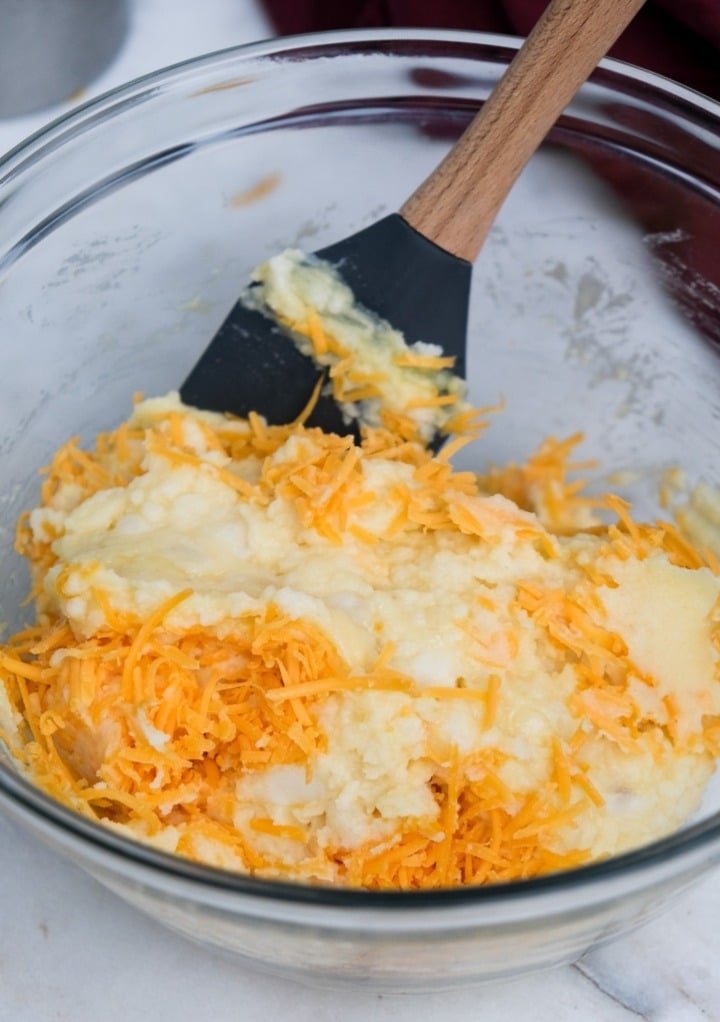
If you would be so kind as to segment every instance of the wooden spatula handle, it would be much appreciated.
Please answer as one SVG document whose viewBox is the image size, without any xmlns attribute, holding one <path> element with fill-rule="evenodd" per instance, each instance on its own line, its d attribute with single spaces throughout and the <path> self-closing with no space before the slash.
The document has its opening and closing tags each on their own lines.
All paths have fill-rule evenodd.
<svg viewBox="0 0 720 1022">
<path fill-rule="evenodd" d="M 453 254 L 473 262 L 512 184 L 570 100 L 643 4 L 644 0 L 553 0 L 493 92 L 447 157 L 402 206 L 400 213 L 419 232 Z"/>
</svg>

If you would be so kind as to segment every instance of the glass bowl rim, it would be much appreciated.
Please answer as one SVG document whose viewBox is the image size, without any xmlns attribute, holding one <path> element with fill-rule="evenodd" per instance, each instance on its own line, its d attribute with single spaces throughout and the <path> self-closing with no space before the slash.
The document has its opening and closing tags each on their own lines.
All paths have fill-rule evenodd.
<svg viewBox="0 0 720 1022">
<path fill-rule="evenodd" d="M 350 909 L 421 909 L 509 902 L 518 898 L 579 889 L 656 866 L 663 866 L 717 843 L 715 858 L 720 859 L 720 812 L 661 839 L 622 854 L 574 868 L 528 879 L 485 885 L 407 891 L 338 887 L 264 878 L 202 864 L 124 836 L 67 808 L 0 761 L 0 806 L 7 801 L 22 816 L 26 813 L 69 833 L 70 837 L 135 866 L 217 891 L 273 901 Z M 75 107 L 44 125 L 0 157 L 0 196 L 3 185 L 100 120 L 109 119 L 124 106 L 152 100 L 155 90 L 231 60 L 277 59 L 301 53 L 308 59 L 336 49 L 332 56 L 343 56 L 363 47 L 373 53 L 382 44 L 412 42 L 451 46 L 465 44 L 511 52 L 519 48 L 524 40 L 508 34 L 455 30 L 377 28 L 338 30 L 273 37 L 261 41 L 224 48 L 181 61 L 140 76 Z M 614 58 L 604 58 L 590 80 L 603 73 L 643 93 L 701 115 L 710 116 L 720 137 L 720 103 L 667 77 Z"/>
<path fill-rule="evenodd" d="M 136 77 L 75 106 L 51 120 L 0 156 L 0 190 L 8 172 L 22 170 L 28 158 L 41 158 L 46 145 L 61 142 L 68 128 L 73 135 L 87 123 L 97 119 L 103 114 L 111 115 L 128 102 L 137 103 L 146 92 L 151 100 L 154 90 L 162 84 L 235 58 L 255 59 L 264 57 L 278 59 L 291 54 L 317 57 L 336 46 L 376 49 L 383 43 L 411 42 L 445 44 L 472 44 L 479 47 L 517 51 L 523 43 L 523 38 L 510 34 L 453 29 L 401 28 L 366 28 L 303 33 L 274 37 L 220 49 L 179 61 Z M 674 100 L 699 112 L 713 114 L 720 124 L 720 102 L 671 78 L 619 59 L 606 57 L 601 60 L 589 80 L 594 81 L 600 72 L 609 72 L 614 76 L 662 95 L 665 100 Z"/>
</svg>

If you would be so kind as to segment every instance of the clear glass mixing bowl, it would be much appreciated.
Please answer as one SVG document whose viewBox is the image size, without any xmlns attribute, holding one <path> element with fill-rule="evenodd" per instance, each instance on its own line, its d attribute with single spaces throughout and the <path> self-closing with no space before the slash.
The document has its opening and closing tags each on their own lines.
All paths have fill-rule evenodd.
<svg viewBox="0 0 720 1022">
<path fill-rule="evenodd" d="M 70 434 L 89 439 L 126 417 L 133 392 L 158 393 L 177 387 L 229 309 L 254 263 L 290 244 L 317 249 L 396 208 L 432 168 L 498 79 L 518 44 L 513 39 L 450 32 L 378 31 L 300 37 L 222 52 L 142 79 L 78 110 L 24 143 L 0 163 L 0 297 L 3 371 L 0 375 L 0 449 L 2 455 L 0 619 L 16 627 L 30 611 L 19 607 L 28 589 L 27 573 L 11 549 L 15 518 L 38 498 L 37 470 Z M 543 436 L 585 430 L 584 456 L 601 460 L 598 487 L 610 476 L 645 515 L 657 513 L 659 482 L 665 469 L 682 464 L 689 483 L 716 482 L 720 458 L 720 264 L 716 257 L 720 220 L 720 106 L 658 77 L 608 61 L 573 102 L 505 205 L 476 266 L 470 322 L 469 375 L 473 400 L 486 405 L 504 397 L 506 411 L 464 461 L 476 465 L 525 456 Z M 570 960 L 646 919 L 720 859 L 720 789 L 711 788 L 700 816 L 674 836 L 616 859 L 547 878 L 483 889 L 387 894 L 321 889 L 258 880 L 205 868 L 133 843 L 64 810 L 1 762 L 0 803 L 4 812 L 132 903 L 181 932 L 308 981 L 373 983 L 390 989 L 413 989 L 498 977 Z"/>
</svg>

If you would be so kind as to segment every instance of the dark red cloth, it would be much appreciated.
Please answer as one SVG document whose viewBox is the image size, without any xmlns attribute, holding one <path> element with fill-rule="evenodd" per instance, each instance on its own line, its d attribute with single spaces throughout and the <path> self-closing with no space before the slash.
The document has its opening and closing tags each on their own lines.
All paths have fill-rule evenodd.
<svg viewBox="0 0 720 1022">
<path fill-rule="evenodd" d="M 442 28 L 459 28 L 527 35 L 547 3 L 547 0 L 265 0 L 265 6 L 278 32 L 285 34 L 339 28 L 385 26 Z M 720 100 L 720 0 L 649 0 L 609 53 L 613 56 L 667 76 Z"/>
</svg>

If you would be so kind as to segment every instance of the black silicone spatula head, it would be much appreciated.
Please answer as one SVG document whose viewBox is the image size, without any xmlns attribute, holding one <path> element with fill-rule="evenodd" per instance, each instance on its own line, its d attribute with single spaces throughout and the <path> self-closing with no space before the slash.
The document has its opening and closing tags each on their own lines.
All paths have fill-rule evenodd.
<svg viewBox="0 0 720 1022">
<path fill-rule="evenodd" d="M 334 266 L 359 303 L 403 333 L 408 344 L 420 341 L 441 345 L 445 355 L 455 356 L 455 372 L 464 375 L 467 314 L 472 267 L 469 262 L 446 251 L 416 231 L 398 214 L 392 214 L 358 233 L 314 254 Z M 181 388 L 181 397 L 187 404 L 213 411 L 224 411 L 244 416 L 254 409 L 272 423 L 290 422 L 301 413 L 310 399 L 321 373 L 311 358 L 300 353 L 288 335 L 272 319 L 238 301 Z M 316 404 L 309 423 L 336 430 L 347 428 L 333 399 L 323 395 Z"/>
<path fill-rule="evenodd" d="M 405 334 L 407 344 L 422 341 L 440 345 L 446 355 L 456 356 L 455 372 L 463 375 L 471 265 L 509 189 L 560 113 L 640 7 L 644 0 L 553 0 L 486 103 L 448 155 L 397 213 L 316 254 L 334 265 L 358 302 Z M 199 407 L 244 415 L 253 409 L 275 423 L 290 422 L 303 411 L 321 374 L 309 357 L 303 356 L 273 320 L 241 303 L 236 304 L 206 351 L 181 388 L 182 400 Z M 329 430 L 347 428 L 331 399 L 323 396 L 313 412 L 313 422 Z"/>
</svg>

